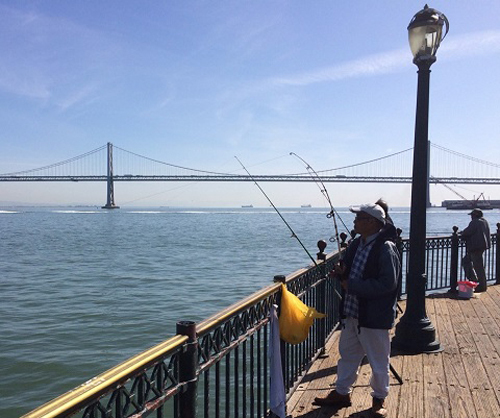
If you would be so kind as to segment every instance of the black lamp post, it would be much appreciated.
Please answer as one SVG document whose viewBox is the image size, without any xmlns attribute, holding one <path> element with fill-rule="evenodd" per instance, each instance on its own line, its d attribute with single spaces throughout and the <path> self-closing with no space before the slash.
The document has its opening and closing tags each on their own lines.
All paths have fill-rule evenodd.
<svg viewBox="0 0 500 418">
<path fill-rule="evenodd" d="M 436 60 L 436 53 L 441 41 L 446 36 L 449 26 L 446 16 L 440 12 L 425 5 L 412 19 L 408 27 L 410 48 L 414 56 L 413 62 L 418 68 L 418 83 L 416 117 L 412 185 L 410 229 L 409 244 L 409 257 L 407 281 L 407 304 L 405 313 L 397 325 L 395 335 L 392 341 L 393 348 L 398 351 L 408 353 L 434 352 L 442 349 L 436 337 L 435 328 L 427 316 L 425 304 L 426 277 L 425 270 L 426 242 L 426 214 L 428 175 L 428 128 L 430 67 Z M 446 29 L 443 34 L 443 28 L 446 24 Z"/>
</svg>

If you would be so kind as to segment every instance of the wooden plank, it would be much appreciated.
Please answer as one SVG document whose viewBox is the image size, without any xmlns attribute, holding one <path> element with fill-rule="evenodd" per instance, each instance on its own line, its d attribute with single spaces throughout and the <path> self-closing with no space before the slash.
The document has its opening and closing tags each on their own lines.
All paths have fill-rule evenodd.
<svg viewBox="0 0 500 418">
<path fill-rule="evenodd" d="M 500 405 L 500 393 L 498 389 L 500 386 L 500 375 L 499 371 L 500 365 L 500 306 L 496 303 L 500 295 L 500 286 L 490 286 L 487 293 L 481 294 L 481 304 L 474 304 L 476 316 L 481 319 L 485 333 L 489 340 L 490 346 L 486 345 L 480 354 L 492 386 L 498 390 L 494 391 L 496 400 Z"/>
<path fill-rule="evenodd" d="M 458 357 L 461 358 L 464 368 L 467 383 L 471 392 L 475 410 L 478 417 L 489 417 L 498 416 L 499 410 L 498 405 L 494 405 L 488 401 L 488 396 L 483 393 L 490 385 L 484 368 L 477 356 L 478 347 L 474 339 L 477 328 L 482 327 L 473 314 L 472 303 L 475 299 L 469 300 L 459 300 L 455 301 L 455 309 L 456 315 L 452 315 L 451 318 L 460 352 Z M 474 319 L 474 332 L 472 332 L 468 323 Z"/>
<path fill-rule="evenodd" d="M 325 350 L 325 355 L 320 357 L 312 366 L 295 392 L 290 398 L 287 404 L 287 409 L 288 413 L 294 412 L 292 416 L 308 414 L 311 418 L 323 416 L 318 406 L 313 405 L 314 398 L 320 396 L 326 396 L 333 388 L 334 383 L 336 379 L 336 367 L 338 359 L 338 340 L 340 333 L 336 332 L 330 339 L 327 344 Z"/>
<path fill-rule="evenodd" d="M 386 407 L 388 411 L 390 417 L 398 417 L 397 413 L 399 405 L 401 398 L 402 385 L 398 382 L 392 373 L 390 375 L 390 386 L 389 395 L 386 400 Z M 400 376 L 405 384 L 406 371 L 404 367 L 404 356 L 399 355 L 397 356 L 391 356 L 391 364 L 395 370 Z"/>
<path fill-rule="evenodd" d="M 390 388 L 389 395 L 386 400 L 386 408 L 388 412 L 389 417 L 395 417 L 399 416 L 398 411 L 401 400 L 402 385 L 398 382 L 394 375 L 391 372 L 390 377 Z M 403 386 L 405 383 L 407 372 L 405 368 L 404 356 L 400 355 L 392 355 L 390 361 L 391 364 L 395 370 L 403 380 Z M 400 301 L 399 304 L 404 312 L 406 301 Z M 391 331 L 391 339 L 395 333 L 395 327 Z M 398 319 L 401 317 L 399 315 Z"/>
<path fill-rule="evenodd" d="M 392 418 L 428 417 L 459 418 L 488 418 L 500 415 L 500 323 L 500 286 L 490 286 L 487 292 L 468 300 L 459 300 L 443 295 L 435 296 L 427 299 L 427 312 L 436 329 L 437 336 L 444 350 L 440 353 L 413 355 L 399 355 L 391 358 L 391 363 L 404 380 L 404 384 L 400 386 L 392 375 L 390 394 L 387 400 L 388 416 Z M 371 389 L 369 385 L 371 370 L 368 364 L 362 366 L 352 394 L 353 406 L 336 411 L 332 408 L 312 406 L 313 398 L 332 391 L 336 377 L 336 364 L 338 360 L 338 341 L 329 345 L 329 356 L 325 359 L 320 359 L 311 370 L 309 376 L 290 400 L 288 411 L 293 417 L 316 418 L 330 417 L 343 418 L 352 417 L 360 418 L 369 416 L 368 410 L 371 405 Z"/>
<path fill-rule="evenodd" d="M 394 412 L 393 408 L 389 409 L 391 416 L 397 417 L 414 418 L 420 418 L 424 417 L 423 400 L 424 393 L 423 388 L 423 359 L 422 355 L 416 355 L 412 356 L 403 356 L 403 366 L 405 371 L 404 382 L 401 388 L 399 405 L 397 409 L 397 416 Z"/>
<path fill-rule="evenodd" d="M 444 369 L 444 357 L 443 352 L 423 354 L 423 370 L 424 392 L 423 400 L 424 416 L 431 418 L 437 417 L 444 418 L 451 417 L 450 408 L 451 410 L 450 402 L 448 395 L 446 380 L 446 375 Z M 429 298 L 426 302 L 428 316 L 435 327 L 438 340 L 439 340 L 437 312 L 437 304 L 436 299 Z"/>
<path fill-rule="evenodd" d="M 482 316 L 477 316 L 477 311 L 484 312 L 484 299 L 488 299 L 488 295 L 481 295 L 481 298 L 472 299 L 466 303 L 460 304 L 463 314 L 471 336 L 474 343 L 473 352 L 465 354 L 466 364 L 466 370 L 470 373 L 469 377 L 472 391 L 476 406 L 477 412 L 479 416 L 500 416 L 500 409 L 497 398 L 489 395 L 495 394 L 497 386 L 490 380 L 491 374 L 487 372 L 492 366 L 488 359 L 495 354 L 495 350 L 482 322 L 488 322 L 488 315 Z M 494 376 L 495 381 L 499 381 Z"/>
<path fill-rule="evenodd" d="M 450 409 L 450 413 L 453 418 L 470 417 L 477 417 L 474 406 L 463 364 L 463 360 L 459 353 L 458 345 L 452 323 L 450 310 L 456 310 L 453 305 L 457 301 L 450 299 L 442 298 L 435 301 L 435 323 L 439 340 L 444 350 L 441 354 L 443 369 L 445 371 L 444 378 L 445 387 L 442 394 L 447 393 L 447 402 Z"/>
</svg>

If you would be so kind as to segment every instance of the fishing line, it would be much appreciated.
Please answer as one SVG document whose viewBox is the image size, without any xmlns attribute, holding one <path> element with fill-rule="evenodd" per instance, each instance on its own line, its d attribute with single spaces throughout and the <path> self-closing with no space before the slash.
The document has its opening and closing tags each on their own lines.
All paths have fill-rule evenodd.
<svg viewBox="0 0 500 418">
<path fill-rule="evenodd" d="M 255 184 L 266 198 L 288 228 L 292 232 L 292 237 L 296 239 L 301 246 L 312 261 L 315 267 L 320 268 L 316 261 L 311 255 L 310 253 L 295 233 L 291 226 L 287 222 L 271 200 L 262 188 L 250 173 L 239 159 L 235 155 L 235 158 L 247 173 L 248 175 Z M 338 296 L 339 300 L 342 300 L 342 297 L 335 287 L 333 287 L 334 293 Z"/>
<path fill-rule="evenodd" d="M 330 212 L 326 216 L 328 218 L 332 218 L 334 226 L 335 235 L 335 239 L 337 242 L 339 255 L 341 249 L 337 223 L 336 218 L 337 216 L 340 220 L 348 233 L 350 233 L 349 229 L 333 206 L 326 187 L 318 173 L 312 168 L 310 164 L 305 161 L 304 159 L 294 152 L 290 152 L 290 155 L 294 156 L 304 163 L 308 172 L 313 179 L 316 184 L 327 201 L 330 207 Z M 331 243 L 333 238 L 330 238 Z"/>
<path fill-rule="evenodd" d="M 195 183 L 190 183 L 169 189 L 164 190 L 153 194 L 137 198 L 138 199 L 131 200 L 126 202 L 120 203 L 121 206 L 125 206 L 129 204 L 134 203 L 138 201 L 143 200 L 163 194 L 171 192 L 176 190 L 185 188 L 193 186 L 199 183 L 200 182 L 193 182 Z"/>
<path fill-rule="evenodd" d="M 319 267 L 315 260 L 299 238 L 298 237 L 292 228 L 285 219 L 280 212 L 266 193 L 247 169 L 239 159 L 236 155 L 235 158 L 247 173 L 248 175 L 265 197 L 277 213 L 288 228 L 292 234 L 292 238 L 295 238 L 307 254 L 312 261 L 316 267 Z"/>
</svg>

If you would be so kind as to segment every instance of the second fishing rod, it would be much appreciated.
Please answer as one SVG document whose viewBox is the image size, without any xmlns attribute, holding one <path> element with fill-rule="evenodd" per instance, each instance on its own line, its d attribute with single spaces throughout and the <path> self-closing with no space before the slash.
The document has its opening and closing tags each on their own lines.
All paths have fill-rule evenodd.
<svg viewBox="0 0 500 418">
<path fill-rule="evenodd" d="M 285 219 L 273 202 L 259 184 L 239 159 L 235 155 L 235 158 L 239 163 L 254 183 L 259 189 L 273 208 L 290 231 L 292 233 L 292 237 L 295 238 L 311 260 L 316 268 L 320 268 L 320 266 L 312 256 L 298 236 L 290 225 Z M 335 292 L 340 299 L 342 298 L 338 291 L 334 289 Z"/>
</svg>

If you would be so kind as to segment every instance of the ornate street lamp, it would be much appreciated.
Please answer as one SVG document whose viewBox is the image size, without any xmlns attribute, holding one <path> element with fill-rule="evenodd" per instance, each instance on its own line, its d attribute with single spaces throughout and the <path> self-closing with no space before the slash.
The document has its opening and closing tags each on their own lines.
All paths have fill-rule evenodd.
<svg viewBox="0 0 500 418">
<path fill-rule="evenodd" d="M 408 29 L 410 48 L 414 57 L 414 63 L 420 68 L 419 62 L 428 62 L 429 66 L 436 61 L 435 55 L 442 41 L 448 32 L 449 28 L 449 22 L 444 14 L 436 10 L 425 5 L 424 8 L 415 15 L 410 22 Z M 446 25 L 445 33 L 443 35 L 443 26 Z"/>
<path fill-rule="evenodd" d="M 427 316 L 425 304 L 426 277 L 425 270 L 426 244 L 426 214 L 428 175 L 429 164 L 428 157 L 428 128 L 430 67 L 436 60 L 436 53 L 442 40 L 448 32 L 449 24 L 445 15 L 440 12 L 426 6 L 411 19 L 408 29 L 410 47 L 414 57 L 413 63 L 418 66 L 418 82 L 413 167 L 409 246 L 408 274 L 406 278 L 407 292 L 407 301 L 406 310 L 396 327 L 396 332 L 392 342 L 393 348 L 398 351 L 408 353 L 434 352 L 442 349 L 436 337 L 435 328 Z M 443 33 L 443 26 L 447 27 Z"/>
</svg>

